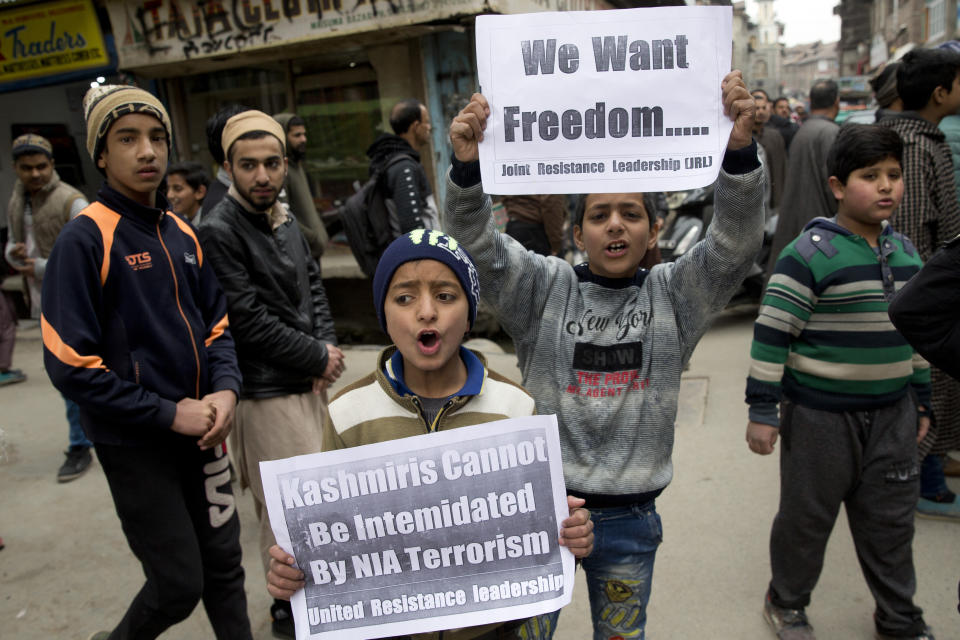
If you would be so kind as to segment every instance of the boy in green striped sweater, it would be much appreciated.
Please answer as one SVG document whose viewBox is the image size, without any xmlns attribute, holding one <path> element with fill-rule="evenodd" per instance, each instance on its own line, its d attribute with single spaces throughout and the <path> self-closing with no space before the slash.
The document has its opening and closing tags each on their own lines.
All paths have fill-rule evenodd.
<svg viewBox="0 0 960 640">
<path fill-rule="evenodd" d="M 842 128 L 828 155 L 829 183 L 839 205 L 835 218 L 816 218 L 780 254 L 755 324 L 745 401 L 750 405 L 746 439 L 751 450 L 764 456 L 773 452 L 777 438 L 781 439 L 781 497 L 770 540 L 772 577 L 765 601 L 764 616 L 781 640 L 802 640 L 815 638 L 804 611 L 822 568 L 825 548 L 840 507 L 844 503 L 862 571 L 876 602 L 875 621 L 878 638 L 933 638 L 913 600 L 916 584 L 911 545 L 914 531 L 913 512 L 920 491 L 916 444 L 929 427 L 930 369 L 890 323 L 886 310 L 894 292 L 922 267 L 920 258 L 910 241 L 885 224 L 904 195 L 901 162 L 903 146 L 898 136 L 881 127 L 859 125 Z"/>
</svg>

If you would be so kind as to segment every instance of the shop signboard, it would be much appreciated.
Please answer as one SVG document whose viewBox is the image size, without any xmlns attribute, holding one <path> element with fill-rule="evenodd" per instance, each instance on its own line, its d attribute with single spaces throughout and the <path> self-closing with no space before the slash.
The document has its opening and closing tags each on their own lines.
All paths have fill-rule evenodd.
<svg viewBox="0 0 960 640">
<path fill-rule="evenodd" d="M 0 86 L 14 82 L 104 67 L 111 63 L 91 0 L 60 0 L 41 4 L 15 5 L 0 10 Z"/>
<path fill-rule="evenodd" d="M 116 41 L 121 69 L 149 67 L 205 58 L 226 56 L 242 52 L 302 44 L 321 39 L 399 27 L 491 11 L 502 13 L 606 9 L 611 7 L 605 0 L 413 0 L 401 2 L 381 0 L 107 0 L 106 4 Z"/>
</svg>

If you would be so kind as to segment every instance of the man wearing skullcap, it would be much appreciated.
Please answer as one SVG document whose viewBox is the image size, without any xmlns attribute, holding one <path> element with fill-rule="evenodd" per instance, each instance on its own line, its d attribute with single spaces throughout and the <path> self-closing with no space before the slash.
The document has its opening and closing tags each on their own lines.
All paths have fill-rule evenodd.
<svg viewBox="0 0 960 640">
<path fill-rule="evenodd" d="M 343 353 L 337 348 L 333 322 L 318 266 L 296 221 L 277 200 L 287 174 L 286 133 L 278 122 L 263 112 L 248 109 L 229 118 L 223 128 L 221 144 L 225 155 L 224 167 L 232 180 L 226 196 L 205 215 L 198 230 L 203 249 L 224 290 L 243 382 L 231 444 L 242 487 L 249 487 L 253 495 L 260 527 L 260 551 L 265 573 L 269 568 L 269 549 L 275 542 L 266 508 L 258 463 L 321 450 L 322 425 L 326 412 L 325 386 L 337 379 L 344 368 Z M 294 629 L 289 601 L 275 600 L 271 608 L 274 636 L 294 638 Z"/>
<path fill-rule="evenodd" d="M 53 146 L 48 140 L 36 134 L 24 134 L 13 141 L 13 161 L 18 176 L 7 209 L 10 232 L 5 250 L 5 257 L 8 263 L 23 276 L 30 292 L 31 317 L 40 317 L 41 286 L 48 258 L 58 235 L 65 224 L 79 214 L 89 203 L 80 191 L 62 181 L 54 168 Z M 72 401 L 65 398 L 69 431 L 66 458 L 57 473 L 58 482 L 68 482 L 81 476 L 88 469 L 92 459 L 90 451 L 92 444 L 86 437 L 80 425 L 78 406 Z"/>
<path fill-rule="evenodd" d="M 63 228 L 47 264 L 41 319 L 45 366 L 55 386 L 79 405 L 82 428 L 94 444 L 129 545 L 142 566 L 147 580 L 114 630 L 94 633 L 95 640 L 128 638 L 151 639 L 188 617 L 201 599 L 217 639 L 250 639 L 237 516 L 224 443 L 231 427 L 241 382 L 223 294 L 190 225 L 169 210 L 159 187 L 166 169 L 171 140 L 170 120 L 164 107 L 156 97 L 135 87 L 106 85 L 89 90 L 84 100 L 88 152 L 106 179 L 94 202 Z"/>
</svg>

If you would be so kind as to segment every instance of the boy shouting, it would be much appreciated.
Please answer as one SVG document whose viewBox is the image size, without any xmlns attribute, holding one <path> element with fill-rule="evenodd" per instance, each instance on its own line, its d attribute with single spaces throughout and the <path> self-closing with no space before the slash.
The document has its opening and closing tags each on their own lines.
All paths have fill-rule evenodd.
<svg viewBox="0 0 960 640">
<path fill-rule="evenodd" d="M 525 251 L 514 239 L 496 232 L 489 198 L 481 190 L 478 147 L 491 107 L 479 93 L 452 122 L 450 136 L 455 155 L 447 181 L 446 228 L 464 243 L 476 260 L 483 295 L 515 342 L 524 384 L 536 400 L 538 413 L 558 415 L 567 492 L 584 499 L 598 531 L 596 549 L 582 562 L 587 575 L 595 638 L 643 637 L 655 555 L 662 536 L 655 500 L 672 479 L 672 452 L 681 372 L 712 317 L 731 299 L 760 247 L 762 232 L 762 172 L 751 136 L 755 105 L 737 70 L 722 80 L 722 109 L 734 122 L 717 188 L 716 213 L 705 239 L 675 263 L 656 265 L 649 271 L 638 268 L 647 252 L 656 246 L 655 208 L 650 194 L 622 193 L 590 194 L 582 201 L 573 236 L 589 262 L 578 266 Z"/>
<path fill-rule="evenodd" d="M 162 104 L 152 95 L 135 87 L 106 85 L 89 90 L 84 100 L 88 152 L 106 179 L 95 201 L 62 229 L 50 256 L 44 281 L 41 319 L 45 366 L 55 387 L 80 406 L 81 426 L 94 444 L 128 542 L 146 574 L 146 582 L 113 632 L 98 632 L 93 639 L 153 638 L 190 615 L 201 598 L 218 640 L 251 639 L 243 582 L 239 528 L 223 442 L 231 428 L 241 378 L 228 326 L 225 297 L 190 225 L 172 212 L 158 190 L 166 168 L 171 139 L 170 120 Z"/>
<path fill-rule="evenodd" d="M 457 241 L 441 232 L 419 229 L 398 237 L 385 251 L 378 264 L 374 279 L 374 301 L 379 322 L 394 344 L 379 355 L 377 370 L 340 391 L 329 404 L 329 418 L 325 421 L 323 450 L 336 450 L 509 418 L 533 415 L 534 401 L 524 389 L 485 367 L 483 356 L 460 345 L 473 324 L 479 300 L 479 280 L 472 259 Z M 441 635 L 445 640 L 548 640 L 553 634 L 556 618 L 555 614 L 527 619 L 444 631 Z M 570 517 L 562 522 L 561 541 L 577 558 L 589 554 L 594 540 L 589 512 L 581 508 L 583 501 L 568 496 Z M 273 558 L 268 576 L 268 588 L 275 597 L 288 599 L 304 585 L 302 573 L 291 565 L 294 559 L 276 545 L 269 550 Z M 432 640 L 437 634 L 417 634 L 415 639 Z"/>
<path fill-rule="evenodd" d="M 878 638 L 933 638 L 912 599 L 916 586 L 911 544 L 914 531 L 913 511 L 919 492 L 917 445 L 929 429 L 930 369 L 888 320 L 888 305 L 895 292 L 921 268 L 920 256 L 909 240 L 886 224 L 905 192 L 900 163 L 904 147 L 897 133 L 879 126 L 854 125 L 842 128 L 828 155 L 829 185 L 839 205 L 835 218 L 815 218 L 778 258 L 755 325 L 746 397 L 750 408 L 746 439 L 752 452 L 770 455 L 779 436 L 781 443 L 781 496 L 770 539 L 772 577 L 764 604 L 764 616 L 780 639 L 812 640 L 815 636 L 804 612 L 823 565 L 826 545 L 841 504 L 845 506 L 858 558 L 876 603 L 875 622 Z"/>
</svg>

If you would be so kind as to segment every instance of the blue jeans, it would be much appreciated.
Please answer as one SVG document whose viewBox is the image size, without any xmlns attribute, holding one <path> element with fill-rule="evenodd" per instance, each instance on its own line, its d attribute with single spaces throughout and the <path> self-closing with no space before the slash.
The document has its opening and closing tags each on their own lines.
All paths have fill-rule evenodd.
<svg viewBox="0 0 960 640">
<path fill-rule="evenodd" d="M 594 640 L 607 640 L 618 637 L 643 640 L 656 551 L 662 540 L 662 525 L 653 500 L 645 504 L 614 508 L 591 509 L 591 517 L 594 523 L 594 550 L 582 563 L 586 575 L 594 629 Z"/>
<path fill-rule="evenodd" d="M 84 447 L 89 448 L 93 446 L 93 443 L 87 439 L 80 423 L 80 411 L 77 404 L 64 396 L 64 400 L 66 405 L 66 413 L 69 429 L 69 444 L 72 450 L 76 447 Z"/>
<path fill-rule="evenodd" d="M 933 499 L 950 491 L 946 481 L 943 466 L 943 461 L 941 456 L 934 454 L 929 454 L 922 459 L 920 483 L 921 487 L 920 493 L 922 498 Z"/>
</svg>

